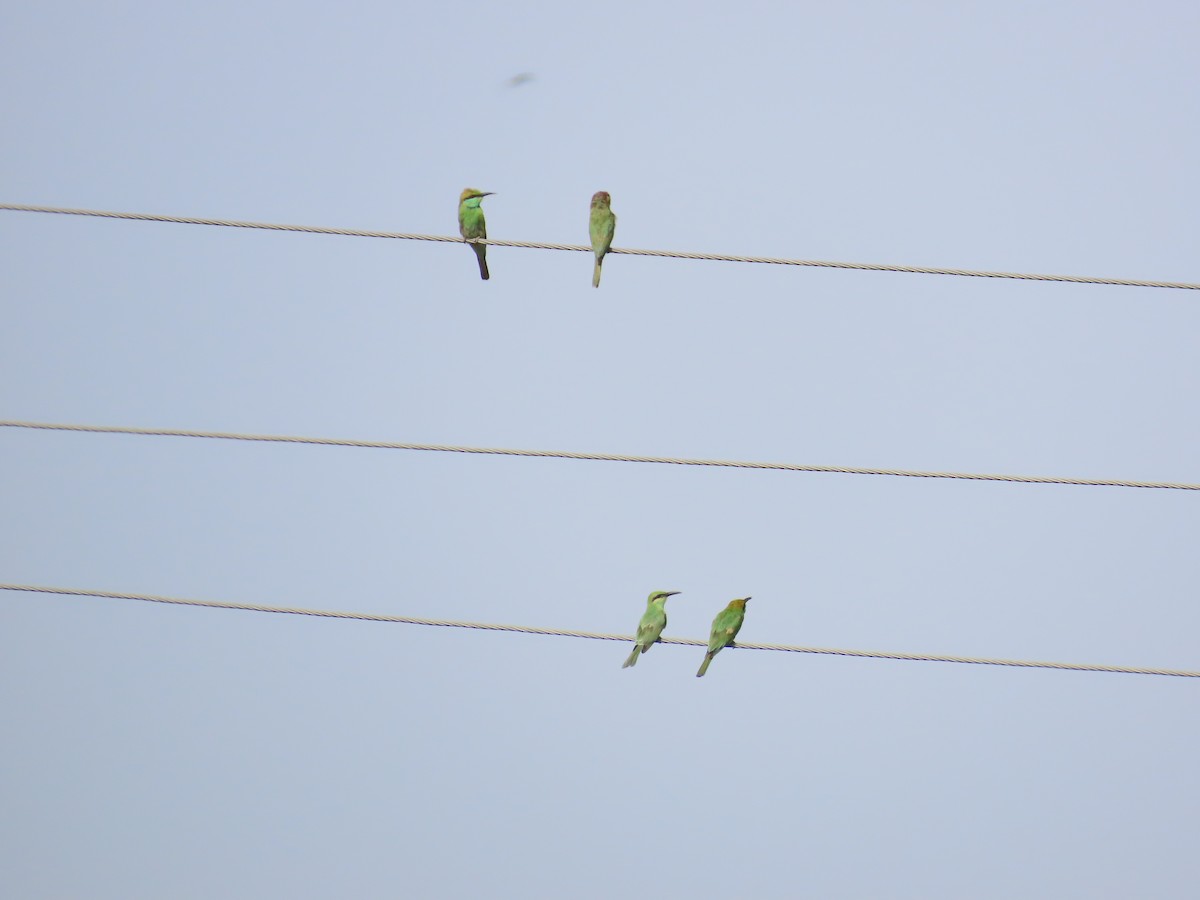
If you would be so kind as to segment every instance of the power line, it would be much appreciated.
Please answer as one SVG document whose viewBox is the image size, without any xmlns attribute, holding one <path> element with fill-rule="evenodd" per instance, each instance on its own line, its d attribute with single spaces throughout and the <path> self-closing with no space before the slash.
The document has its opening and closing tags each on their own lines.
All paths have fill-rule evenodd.
<svg viewBox="0 0 1200 900">
<path fill-rule="evenodd" d="M 537 635 L 628 642 L 634 639 L 631 635 L 511 625 L 339 611 L 191 599 L 160 595 L 0 583 L 0 590 L 109 599 L 127 599 L 165 604 L 366 621 L 532 634 Z M 1179 670 L 1160 668 L 1071 663 L 862 650 L 744 642 L 739 640 L 734 649 L 756 650 L 910 661 L 938 662 L 1076 671 L 1200 678 L 1200 671 Z M 707 640 L 662 637 L 662 644 L 707 647 Z"/>
<path fill-rule="evenodd" d="M 0 419 L 0 427 L 42 430 L 144 436 L 161 436 L 379 449 L 420 451 L 597 461 L 624 462 L 817 473 L 868 475 L 1043 484 L 1199 491 L 1200 484 L 1133 480 L 1100 479 L 949 472 L 685 458 L 565 451 L 475 447 L 399 442 L 187 430 L 49 423 Z"/>
<path fill-rule="evenodd" d="M 974 270 L 952 268 L 845 262 L 689 252 L 618 248 L 613 247 L 609 252 L 615 254 L 655 257 L 858 270 L 1021 280 L 1193 290 L 1200 290 L 1200 283 Z M 0 203 L 0 210 L 46 213 L 107 218 L 346 236 L 424 241 L 466 243 L 462 237 L 316 226 L 280 224 L 244 221 L 19 204 Z M 592 252 L 591 246 L 569 244 L 488 239 L 473 242 L 494 246 L 516 248 Z"/>
</svg>

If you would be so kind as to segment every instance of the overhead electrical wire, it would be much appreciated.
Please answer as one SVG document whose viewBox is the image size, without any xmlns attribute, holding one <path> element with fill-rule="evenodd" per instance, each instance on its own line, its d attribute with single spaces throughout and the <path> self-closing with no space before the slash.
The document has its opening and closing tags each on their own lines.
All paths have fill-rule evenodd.
<svg viewBox="0 0 1200 900">
<path fill-rule="evenodd" d="M 1019 280 L 1191 290 L 1200 290 L 1200 283 L 1118 278 L 992 271 L 939 267 L 846 262 L 675 251 L 651 250 L 613 247 L 609 250 L 611 254 L 826 268 Z M 118 219 L 346 236 L 440 242 L 466 242 L 462 237 L 320 226 L 297 225 L 74 208 L 66 208 L 26 204 L 0 203 L 0 210 L 97 217 Z M 570 251 L 592 253 L 592 247 L 584 245 L 488 239 L 475 242 L 492 246 L 516 248 Z"/>
<path fill-rule="evenodd" d="M 981 474 L 787 464 L 535 450 L 527 450 L 185 430 L 60 424 L 10 420 L 0 422 L 0 427 L 134 435 L 173 436 L 228 440 L 537 457 L 827 473 L 863 474 L 1049 484 L 1200 490 L 1200 484 L 1143 481 Z M 168 604 L 443 627 L 462 628 L 629 642 L 633 636 L 533 627 L 188 599 L 154 595 L 0 583 L 0 590 L 117 599 L 130 599 Z M 1200 290 L 1200 284 L 1192 283 L 955 269 L 613 248 L 614 254 L 927 274 Z M 953 662 L 967 664 L 1199 678 L 1200 672 L 1170 669 L 872 651 L 739 642 L 737 648 L 900 660 Z M 443 242 L 464 242 L 459 237 L 240 221 L 15 204 L 0 204 L 3 210 L 336 235 Z M 592 252 L 586 245 L 494 240 L 480 242 L 505 247 Z M 705 647 L 703 639 L 662 638 L 662 643 Z"/>
<path fill-rule="evenodd" d="M 58 595 L 145 601 L 164 604 L 377 622 L 493 631 L 625 642 L 635 639 L 631 635 L 415 617 L 203 600 L 149 594 L 1 583 L 0 590 Z M 1200 671 L 1178 670 L 1165 668 L 1073 663 L 1011 659 L 861 650 L 747 642 L 737 640 L 735 649 L 757 650 L 907 661 L 941 662 L 992 666 L 1196 678 L 1200 678 Z M 661 643 L 690 646 L 707 646 L 707 641 L 697 639 L 662 637 Z"/>
<path fill-rule="evenodd" d="M 170 429 L 79 425 L 8 420 L 0 422 L 0 427 L 149 436 L 171 436 L 228 440 L 535 457 L 825 473 L 863 474 L 926 478 L 1182 490 L 1200 490 L 1200 484 L 1190 483 L 985 474 L 716 460 L 555 451 L 494 448 Z M 187 599 L 166 596 L 0 583 L 0 590 L 117 599 L 130 599 L 168 604 L 347 619 L 631 642 L 633 636 L 520 626 Z M 986 271 L 614 248 L 614 254 L 945 275 L 1200 290 L 1196 283 Z M 738 642 L 737 648 L 900 660 L 953 662 L 967 664 L 1199 678 L 1200 671 L 874 651 Z M 443 242 L 464 242 L 459 237 L 240 221 L 15 204 L 0 204 L 3 210 L 310 233 Z M 493 246 L 592 252 L 589 246 L 516 241 L 486 240 Z M 703 639 L 663 638 L 662 643 L 705 647 Z"/>
<path fill-rule="evenodd" d="M 705 459 L 567 451 L 477 447 L 401 442 L 190 430 L 50 423 L 15 420 L 0 420 L 0 428 L 8 428 L 142 436 L 159 436 L 377 449 L 420 451 L 597 461 L 646 463 L 701 467 L 864 475 L 1061 485 L 1198 491 L 1200 484 L 1194 483 L 969 473 Z"/>
</svg>

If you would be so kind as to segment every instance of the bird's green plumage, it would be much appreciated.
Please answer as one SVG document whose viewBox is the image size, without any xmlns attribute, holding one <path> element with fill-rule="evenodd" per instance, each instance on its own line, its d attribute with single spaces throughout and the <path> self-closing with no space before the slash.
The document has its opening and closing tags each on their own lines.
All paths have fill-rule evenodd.
<svg viewBox="0 0 1200 900">
<path fill-rule="evenodd" d="M 697 673 L 697 677 L 703 676 L 712 660 L 721 649 L 732 645 L 744 621 L 746 603 L 751 597 L 731 601 L 713 620 L 708 648 L 703 662 Z"/>
<path fill-rule="evenodd" d="M 595 255 L 593 286 L 599 287 L 602 263 L 611 246 L 615 232 L 616 217 L 610 209 L 611 198 L 607 192 L 599 191 L 594 194 L 591 202 L 589 226 L 590 241 Z"/>
<path fill-rule="evenodd" d="M 668 597 L 679 592 L 654 591 L 649 595 L 646 610 L 638 625 L 633 649 L 624 663 L 622 668 L 634 666 L 640 653 L 646 653 L 653 644 L 659 640 L 667 622 L 665 603 Z"/>
<path fill-rule="evenodd" d="M 468 240 L 487 238 L 485 217 L 480 204 L 483 197 L 491 194 L 467 187 L 461 192 L 458 213 L 459 230 L 462 237 Z M 480 271 L 481 279 L 486 280 L 490 277 L 486 261 L 486 245 L 480 244 L 469 245 L 477 257 Z"/>
</svg>

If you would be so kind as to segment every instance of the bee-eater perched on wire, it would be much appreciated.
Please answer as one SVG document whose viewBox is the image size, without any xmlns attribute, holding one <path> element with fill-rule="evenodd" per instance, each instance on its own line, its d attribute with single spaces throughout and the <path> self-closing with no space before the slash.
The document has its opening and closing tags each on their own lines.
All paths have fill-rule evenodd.
<svg viewBox="0 0 1200 900">
<path fill-rule="evenodd" d="M 680 592 L 654 591 L 649 596 L 646 610 L 638 625 L 633 650 L 622 666 L 629 667 L 636 665 L 639 654 L 647 652 L 654 643 L 658 641 L 667 623 L 665 604 L 667 598 Z"/>
<path fill-rule="evenodd" d="M 494 192 L 484 192 L 471 188 L 466 188 L 461 192 L 458 213 L 459 230 L 462 237 L 468 240 L 487 238 L 485 217 L 481 207 L 481 199 L 492 194 Z M 478 258 L 481 279 L 486 280 L 490 278 L 486 260 L 486 244 L 471 244 L 470 246 Z"/>
<path fill-rule="evenodd" d="M 595 261 L 593 279 L 593 287 L 599 287 L 602 263 L 611 246 L 615 231 L 616 217 L 610 209 L 611 197 L 606 191 L 598 191 L 593 196 L 591 202 L 589 228 L 591 244 L 595 255 Z"/>
<path fill-rule="evenodd" d="M 712 660 L 719 651 L 728 646 L 734 646 L 734 640 L 743 624 L 746 604 L 750 597 L 732 600 L 714 619 L 707 651 L 703 662 L 697 673 L 697 677 L 704 676 Z"/>
</svg>

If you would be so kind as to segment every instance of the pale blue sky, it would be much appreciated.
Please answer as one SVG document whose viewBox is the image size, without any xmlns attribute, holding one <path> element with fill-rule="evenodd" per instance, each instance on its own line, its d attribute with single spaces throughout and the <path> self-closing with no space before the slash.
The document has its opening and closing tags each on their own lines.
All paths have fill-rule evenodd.
<svg viewBox="0 0 1200 900">
<path fill-rule="evenodd" d="M 20 898 L 500 897 L 1186 898 L 1196 890 L 1197 682 L 1183 680 L 729 651 L 698 681 L 699 648 L 661 647 L 624 672 L 625 645 L 0 592 L 1 880 Z M 49 3 L 10 6 L 2 15 L 0 200 L 451 235 L 461 188 L 481 187 L 493 238 L 584 243 L 589 195 L 611 191 L 619 246 L 1196 281 L 1198 9 L 1193 3 L 532 4 Z M 465 247 L 0 212 L 0 418 L 926 469 L 1196 481 L 1199 295 L 1188 292 L 611 257 L 597 292 L 586 255 L 492 247 L 486 284 Z M 0 430 L 0 581 L 629 633 L 651 588 L 672 589 L 669 633 L 700 638 L 728 599 L 752 594 L 744 640 L 1197 669 L 1200 498 L 1190 493 L 753 472 Z"/>
</svg>

